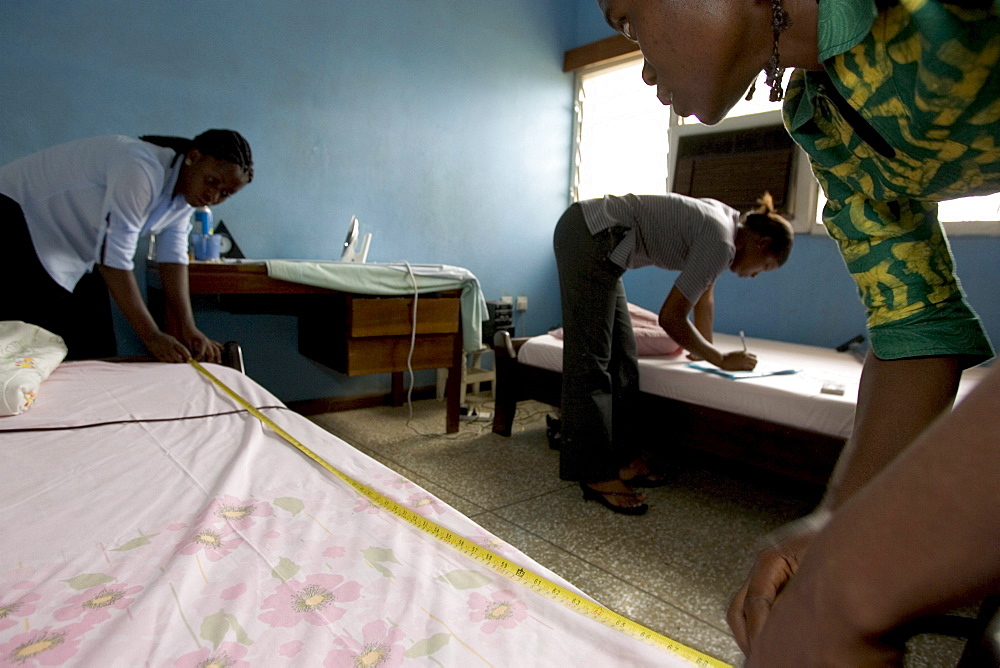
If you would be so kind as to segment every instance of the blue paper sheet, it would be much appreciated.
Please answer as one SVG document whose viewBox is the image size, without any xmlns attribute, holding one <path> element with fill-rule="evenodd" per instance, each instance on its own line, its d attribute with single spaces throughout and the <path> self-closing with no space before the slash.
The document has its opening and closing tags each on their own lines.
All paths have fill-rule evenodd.
<svg viewBox="0 0 1000 668">
<path fill-rule="evenodd" d="M 795 368 L 775 369 L 763 369 L 759 368 L 752 371 L 728 371 L 715 366 L 707 362 L 691 362 L 686 366 L 702 371 L 719 375 L 734 380 L 756 378 L 778 375 L 788 375 L 800 372 L 802 369 Z"/>
</svg>

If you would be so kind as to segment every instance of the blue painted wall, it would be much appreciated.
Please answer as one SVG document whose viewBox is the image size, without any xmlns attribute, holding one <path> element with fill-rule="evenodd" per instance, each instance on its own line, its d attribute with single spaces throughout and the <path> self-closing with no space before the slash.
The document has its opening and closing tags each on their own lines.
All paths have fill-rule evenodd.
<svg viewBox="0 0 1000 668">
<path fill-rule="evenodd" d="M 369 260 L 447 263 L 467 267 L 479 277 L 487 297 L 527 295 L 530 307 L 518 323 L 522 331 L 539 332 L 554 324 L 558 306 L 549 232 L 568 201 L 573 79 L 561 70 L 563 52 L 572 45 L 579 8 L 576 0 L 210 0 L 78 0 L 8 0 L 0 24 L 0 163 L 56 143 L 91 135 L 156 133 L 192 136 L 209 127 L 233 127 L 247 136 L 255 152 L 256 178 L 243 192 L 215 210 L 249 257 L 336 258 L 351 214 L 359 216 L 364 231 L 374 233 Z M 385 392 L 389 377 L 344 378 L 297 355 L 294 318 L 200 312 L 199 323 L 211 336 L 241 340 L 251 374 L 284 400 Z M 120 326 L 123 353 L 142 349 L 126 326 Z"/>
<path fill-rule="evenodd" d="M 527 295 L 530 309 L 517 319 L 518 333 L 537 334 L 560 323 L 557 279 L 551 251 L 551 230 L 568 201 L 573 79 L 560 70 L 564 51 L 611 35 L 594 0 L 145 0 L 7 0 L 0 23 L 0 163 L 71 138 L 113 133 L 193 135 L 209 127 L 232 127 L 244 133 L 254 146 L 257 176 L 253 184 L 215 211 L 250 257 L 334 258 L 352 213 L 373 236 L 371 261 L 447 262 L 468 268 L 480 278 L 486 297 Z M 779 272 L 750 281 L 724 276 L 717 287 L 718 329 L 824 345 L 837 344 L 863 330 L 863 315 L 833 242 L 823 236 L 800 236 L 790 263 Z M 295 319 L 282 316 L 237 316 L 204 310 L 198 320 L 209 335 L 243 342 L 250 374 L 285 400 L 383 393 L 389 388 L 388 376 L 346 378 L 297 355 Z M 993 268 L 1000 239 L 958 238 L 953 243 L 965 285 L 996 340 L 1000 341 L 1000 301 Z M 659 270 L 640 270 L 625 275 L 632 300 L 656 310 L 674 277 Z M 123 353 L 142 348 L 126 326 L 119 326 Z M 418 376 L 418 386 L 431 383 L 427 373 Z"/>
</svg>

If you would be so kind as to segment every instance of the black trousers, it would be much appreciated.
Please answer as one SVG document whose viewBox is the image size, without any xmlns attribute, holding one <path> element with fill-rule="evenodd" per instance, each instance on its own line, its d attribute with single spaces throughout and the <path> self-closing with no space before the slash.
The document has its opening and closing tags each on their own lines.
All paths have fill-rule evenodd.
<svg viewBox="0 0 1000 668">
<path fill-rule="evenodd" d="M 591 236 L 579 205 L 574 204 L 563 215 L 555 228 L 554 247 L 559 276 L 564 335 L 561 405 L 562 441 L 560 452 L 560 475 L 562 479 L 585 482 L 599 482 L 618 478 L 620 468 L 631 462 L 640 453 L 634 433 L 636 419 L 634 414 L 639 388 L 637 349 L 621 275 L 625 272 L 606 258 L 620 240 L 623 230 L 617 227 Z"/>
<path fill-rule="evenodd" d="M 109 295 L 105 283 L 97 270 L 83 276 L 75 287 L 73 292 L 69 292 L 53 280 L 41 263 L 32 242 L 22 209 L 17 202 L 0 194 L 0 236 L 3 240 L 4 253 L 0 263 L 0 285 L 4 285 L 8 293 L 0 302 L 0 320 L 19 320 L 37 325 L 62 337 L 68 348 L 67 360 L 97 358 L 115 356 L 117 349 Z"/>
</svg>

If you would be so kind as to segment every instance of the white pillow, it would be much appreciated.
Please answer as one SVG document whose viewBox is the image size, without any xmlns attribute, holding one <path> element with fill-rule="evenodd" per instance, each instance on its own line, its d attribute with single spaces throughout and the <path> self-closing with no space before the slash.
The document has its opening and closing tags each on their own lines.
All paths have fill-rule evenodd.
<svg viewBox="0 0 1000 668">
<path fill-rule="evenodd" d="M 62 338 L 40 327 L 20 321 L 0 321 L 0 416 L 10 416 L 20 414 L 29 408 L 36 398 L 40 385 L 64 359 L 67 353 L 67 348 Z"/>
</svg>

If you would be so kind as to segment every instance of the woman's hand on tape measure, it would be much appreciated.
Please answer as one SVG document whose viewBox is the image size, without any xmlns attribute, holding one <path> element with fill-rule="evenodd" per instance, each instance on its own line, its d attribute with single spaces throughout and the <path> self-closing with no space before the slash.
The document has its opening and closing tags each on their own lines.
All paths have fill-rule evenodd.
<svg viewBox="0 0 1000 668">
<path fill-rule="evenodd" d="M 209 338 L 199 330 L 195 329 L 183 335 L 183 341 L 193 358 L 200 362 L 215 363 L 221 363 L 222 357 L 222 346 L 219 342 L 214 341 Z"/>
<path fill-rule="evenodd" d="M 153 356 L 160 362 L 173 363 L 183 363 L 192 357 L 187 348 L 176 338 L 161 331 L 157 331 L 142 342 Z"/>
</svg>

